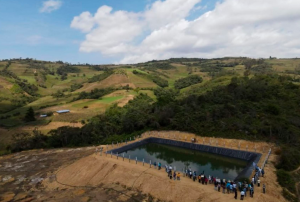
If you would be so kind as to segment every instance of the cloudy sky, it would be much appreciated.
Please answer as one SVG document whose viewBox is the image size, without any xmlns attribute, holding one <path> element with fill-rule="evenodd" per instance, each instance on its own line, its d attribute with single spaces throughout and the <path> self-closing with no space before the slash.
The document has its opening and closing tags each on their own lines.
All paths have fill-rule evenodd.
<svg viewBox="0 0 300 202">
<path fill-rule="evenodd" d="M 300 0 L 164 0 L 32 0 L 0 0 L 0 59 L 20 57 L 27 57 L 45 60 L 61 60 L 74 63 L 99 63 L 103 64 L 112 63 L 134 63 L 147 61 L 155 59 L 167 59 L 173 57 L 192 57 L 207 58 L 231 56 L 266 57 L 300 57 Z"/>
</svg>

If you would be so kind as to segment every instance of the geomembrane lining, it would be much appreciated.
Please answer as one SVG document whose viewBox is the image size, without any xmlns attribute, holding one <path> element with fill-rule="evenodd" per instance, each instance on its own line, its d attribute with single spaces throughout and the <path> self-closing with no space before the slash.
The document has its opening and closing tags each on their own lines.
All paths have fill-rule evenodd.
<svg viewBox="0 0 300 202">
<path fill-rule="evenodd" d="M 175 140 L 166 139 L 153 137 L 151 137 L 132 143 L 128 144 L 119 148 L 114 149 L 107 151 L 107 153 L 120 154 L 131 149 L 150 143 L 154 143 L 174 146 L 188 149 L 193 150 L 210 153 L 214 154 L 238 159 L 243 160 L 248 162 L 247 166 L 241 171 L 235 179 L 236 180 L 242 178 L 249 178 L 252 173 L 253 169 L 253 162 L 257 165 L 262 155 L 262 154 L 254 152 L 248 151 L 238 150 L 213 146 L 199 144 L 179 141 Z"/>
</svg>

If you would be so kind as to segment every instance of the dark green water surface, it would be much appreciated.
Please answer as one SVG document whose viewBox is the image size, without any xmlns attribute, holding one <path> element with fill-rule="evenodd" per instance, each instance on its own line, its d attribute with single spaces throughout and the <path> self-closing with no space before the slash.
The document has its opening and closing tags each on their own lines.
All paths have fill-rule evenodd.
<svg viewBox="0 0 300 202">
<path fill-rule="evenodd" d="M 152 164 L 160 162 L 163 170 L 165 165 L 172 165 L 173 169 L 175 166 L 177 171 L 182 171 L 188 168 L 197 171 L 197 175 L 204 171 L 204 174 L 208 176 L 209 175 L 223 179 L 233 180 L 246 166 L 248 162 L 236 159 L 213 154 L 186 149 L 178 147 L 153 143 L 150 143 L 145 145 L 129 150 L 124 153 L 125 157 L 131 156 L 129 157 L 134 160 L 137 156 L 138 161 L 142 161 L 144 159 L 148 164 L 151 160 Z"/>
</svg>

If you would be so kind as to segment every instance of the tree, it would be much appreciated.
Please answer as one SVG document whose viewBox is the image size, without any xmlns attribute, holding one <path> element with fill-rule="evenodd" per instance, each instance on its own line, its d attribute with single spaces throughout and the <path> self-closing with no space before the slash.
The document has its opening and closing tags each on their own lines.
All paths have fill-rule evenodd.
<svg viewBox="0 0 300 202">
<path fill-rule="evenodd" d="M 245 68 L 246 70 L 250 70 L 252 67 L 253 66 L 256 64 L 256 60 L 254 59 L 248 59 L 244 61 Z"/>
<path fill-rule="evenodd" d="M 32 107 L 30 107 L 27 111 L 24 119 L 25 119 L 26 122 L 29 122 L 37 120 L 35 118 L 34 111 Z"/>
<path fill-rule="evenodd" d="M 138 87 L 139 88 L 135 88 L 134 91 L 138 94 L 139 94 L 140 88 Z"/>
<path fill-rule="evenodd" d="M 158 105 L 165 105 L 169 103 L 174 102 L 176 98 L 179 94 L 179 90 L 178 89 L 156 88 L 154 91 L 154 93 L 157 97 L 157 101 Z"/>
<path fill-rule="evenodd" d="M 128 92 L 130 88 L 128 84 L 125 86 L 126 91 Z"/>
</svg>

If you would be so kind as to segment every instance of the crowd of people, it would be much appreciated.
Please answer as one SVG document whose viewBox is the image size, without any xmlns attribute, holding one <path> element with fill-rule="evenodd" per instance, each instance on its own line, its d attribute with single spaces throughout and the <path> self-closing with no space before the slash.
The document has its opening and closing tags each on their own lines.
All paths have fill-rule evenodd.
<svg viewBox="0 0 300 202">
<path fill-rule="evenodd" d="M 238 190 L 240 193 L 240 200 L 244 200 L 244 198 L 248 196 L 248 192 L 250 197 L 254 197 L 254 190 L 255 186 L 260 187 L 261 187 L 261 184 L 260 177 L 264 177 L 265 172 L 264 169 L 262 169 L 256 166 L 255 169 L 255 173 L 250 182 L 248 183 L 247 181 L 241 182 L 228 180 L 208 175 L 208 176 L 204 174 L 204 170 L 202 173 L 198 174 L 197 175 L 197 171 L 194 171 L 190 168 L 186 169 L 183 173 L 184 177 L 188 177 L 194 181 L 204 185 L 212 184 L 213 185 L 215 190 L 224 194 L 234 194 L 234 198 L 237 199 L 238 197 Z M 177 171 L 170 165 L 165 165 L 165 170 L 167 173 L 168 177 L 172 180 L 177 180 L 179 181 L 181 177 L 181 173 Z M 161 168 L 161 163 L 158 163 L 154 162 L 155 169 L 157 166 L 160 171 Z M 262 186 L 262 192 L 266 194 L 266 186 L 264 183 Z"/>
</svg>

